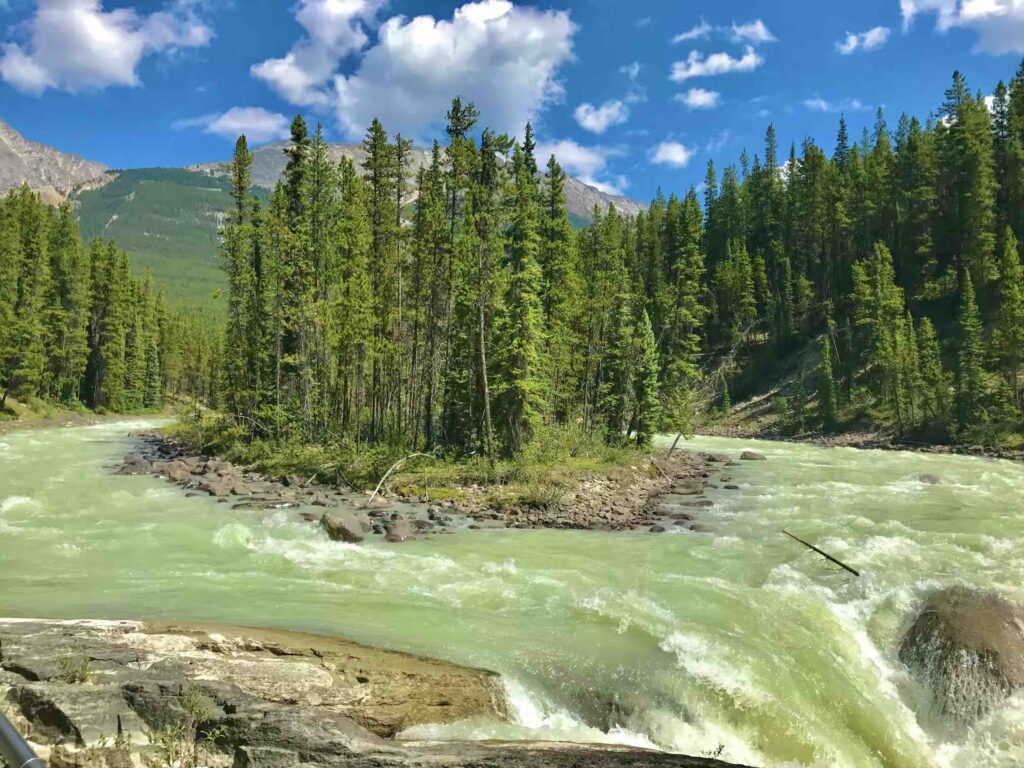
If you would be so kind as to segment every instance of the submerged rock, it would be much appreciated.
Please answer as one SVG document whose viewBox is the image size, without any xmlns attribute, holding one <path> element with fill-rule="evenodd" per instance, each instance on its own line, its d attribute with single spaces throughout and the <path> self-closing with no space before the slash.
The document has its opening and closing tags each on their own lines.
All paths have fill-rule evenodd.
<svg viewBox="0 0 1024 768">
<path fill-rule="evenodd" d="M 753 461 L 766 461 L 766 456 L 758 452 L 749 450 L 746 450 L 741 453 L 740 460 Z"/>
<path fill-rule="evenodd" d="M 350 543 L 361 543 L 365 537 L 365 533 L 359 520 L 353 512 L 342 511 L 340 512 L 326 512 L 320 519 L 321 525 L 332 540 Z"/>
<path fill-rule="evenodd" d="M 922 474 L 917 476 L 917 481 L 923 484 L 934 485 L 938 485 L 942 483 L 941 477 L 933 474 Z"/>
<path fill-rule="evenodd" d="M 386 540 L 390 543 L 399 543 L 414 540 L 416 531 L 408 520 L 401 519 L 385 522 L 385 528 L 387 532 Z"/>
<path fill-rule="evenodd" d="M 1024 611 L 995 594 L 975 592 L 960 587 L 939 591 L 931 597 L 903 639 L 898 656 L 915 678 L 931 691 L 936 712 L 953 721 L 967 724 L 999 705 L 1016 690 L 1024 687 Z"/>
</svg>

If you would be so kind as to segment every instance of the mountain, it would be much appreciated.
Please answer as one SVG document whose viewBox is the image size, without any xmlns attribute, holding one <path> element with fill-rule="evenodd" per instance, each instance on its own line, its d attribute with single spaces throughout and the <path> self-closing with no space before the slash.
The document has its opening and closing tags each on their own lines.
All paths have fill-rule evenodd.
<svg viewBox="0 0 1024 768">
<path fill-rule="evenodd" d="M 27 182 L 34 189 L 40 192 L 47 201 L 55 203 L 65 199 L 74 189 L 103 175 L 109 169 L 103 164 L 89 161 L 77 155 L 65 154 L 46 145 L 28 140 L 0 118 L 0 194 Z"/>
<path fill-rule="evenodd" d="M 605 210 L 609 204 L 624 215 L 633 216 L 645 208 L 639 203 L 623 196 L 609 194 L 569 176 L 565 184 L 566 205 L 577 227 L 591 222 L 595 205 Z M 282 176 L 287 161 L 282 151 L 287 145 L 286 141 L 261 146 L 253 151 L 252 183 L 256 186 L 271 189 Z M 366 156 L 361 144 L 343 143 L 331 143 L 329 147 L 329 154 L 336 161 L 343 157 L 350 159 L 359 167 Z M 217 177 L 227 176 L 227 162 L 213 162 L 190 166 L 186 169 Z M 411 159 L 414 170 L 430 163 L 430 151 L 413 147 Z"/>
<path fill-rule="evenodd" d="M 75 155 L 65 154 L 43 144 L 27 140 L 0 119 L 0 194 L 25 182 L 54 204 L 69 198 L 77 207 L 82 235 L 88 241 L 96 238 L 111 239 L 131 254 L 133 267 L 139 271 L 149 268 L 173 305 L 219 317 L 225 310 L 222 292 L 226 284 L 219 257 L 219 228 L 232 203 L 226 174 L 227 162 L 213 162 L 181 168 L 160 168 L 113 170 Z M 575 227 L 590 223 L 595 204 L 603 209 L 610 204 L 625 215 L 635 215 L 643 206 L 627 198 L 607 194 L 570 177 L 565 183 L 567 206 Z M 265 198 L 282 175 L 285 165 L 284 142 L 255 148 L 252 178 L 256 193 Z M 330 144 L 330 151 L 335 160 L 346 157 L 361 165 L 364 154 L 359 144 Z M 429 162 L 430 152 L 414 148 L 411 159 L 416 167 Z"/>
</svg>

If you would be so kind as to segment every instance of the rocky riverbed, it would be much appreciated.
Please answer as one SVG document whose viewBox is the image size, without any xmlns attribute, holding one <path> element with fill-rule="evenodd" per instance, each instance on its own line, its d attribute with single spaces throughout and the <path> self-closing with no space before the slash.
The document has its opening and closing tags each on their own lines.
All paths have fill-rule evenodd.
<svg viewBox="0 0 1024 768">
<path fill-rule="evenodd" d="M 706 492 L 710 489 L 736 490 L 731 471 L 742 460 L 764 459 L 762 455 L 747 451 L 738 457 L 682 451 L 652 455 L 614 473 L 587 478 L 561 493 L 558 501 L 542 505 L 515 504 L 498 506 L 487 504 L 485 489 L 475 486 L 453 488 L 460 500 L 432 501 L 417 495 L 374 495 L 323 484 L 316 479 L 294 476 L 272 478 L 215 457 L 194 454 L 184 443 L 156 432 L 137 436 L 138 449 L 125 457 L 117 472 L 129 475 L 152 474 L 181 486 L 190 495 L 207 495 L 240 509 L 294 509 L 308 522 L 321 524 L 331 538 L 353 544 L 377 535 L 392 543 L 450 533 L 457 529 L 475 530 L 503 528 L 561 528 L 662 533 L 674 529 L 706 534 L 712 531 L 699 522 L 700 511 L 713 505 Z"/>
<path fill-rule="evenodd" d="M 682 768 L 727 768 L 727 763 L 629 748 L 523 742 L 411 742 L 393 738 L 403 730 L 417 724 L 450 722 L 472 717 L 501 719 L 507 717 L 504 691 L 496 674 L 310 634 L 215 625 L 174 626 L 124 621 L 63 621 L 0 619 L 0 707 L 52 768 L 159 766 L 232 766 L 242 768 L 325 765 L 352 768 L 402 768 L 406 766 L 445 768 L 546 768 L 642 766 Z"/>
</svg>

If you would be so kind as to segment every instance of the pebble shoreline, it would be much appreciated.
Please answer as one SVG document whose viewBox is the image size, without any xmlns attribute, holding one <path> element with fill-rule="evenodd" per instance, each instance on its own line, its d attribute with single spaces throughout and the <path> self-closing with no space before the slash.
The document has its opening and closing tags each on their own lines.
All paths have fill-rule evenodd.
<svg viewBox="0 0 1024 768">
<path fill-rule="evenodd" d="M 125 475 L 155 475 L 184 488 L 187 496 L 210 496 L 237 509 L 295 509 L 303 520 L 321 524 L 332 539 L 354 543 L 378 536 L 395 543 L 462 530 L 529 528 L 665 532 L 673 529 L 706 534 L 712 532 L 698 521 L 699 512 L 715 503 L 705 495 L 709 489 L 738 490 L 730 475 L 739 462 L 727 455 L 677 451 L 671 456 L 654 454 L 614 475 L 592 476 L 566 491 L 559 503 L 544 506 L 512 505 L 496 508 L 485 503 L 485 489 L 478 486 L 456 488 L 463 501 L 434 501 L 416 495 L 370 497 L 369 492 L 362 494 L 296 476 L 270 478 L 244 467 L 214 457 L 195 454 L 182 442 L 158 433 L 146 433 L 132 436 L 139 441 L 136 451 L 125 456 L 117 473 Z M 762 455 L 746 451 L 740 459 L 764 459 Z"/>
</svg>

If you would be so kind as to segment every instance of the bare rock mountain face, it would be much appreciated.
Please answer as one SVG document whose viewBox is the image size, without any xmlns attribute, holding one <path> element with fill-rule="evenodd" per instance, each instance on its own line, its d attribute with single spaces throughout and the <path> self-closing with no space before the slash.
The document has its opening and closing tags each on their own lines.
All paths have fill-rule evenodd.
<svg viewBox="0 0 1024 768">
<path fill-rule="evenodd" d="M 62 201 L 77 187 L 104 175 L 108 169 L 104 164 L 89 161 L 77 155 L 66 154 L 40 143 L 27 140 L 7 123 L 0 119 L 0 194 L 27 182 L 32 189 L 40 192 L 47 201 L 55 203 Z"/>
<path fill-rule="evenodd" d="M 611 203 L 620 214 L 633 217 L 645 207 L 636 202 L 623 196 L 609 194 L 569 176 L 565 184 L 566 204 L 570 213 L 583 220 L 590 221 L 596 204 L 603 212 Z M 284 141 L 253 149 L 252 183 L 256 186 L 271 189 L 282 176 L 287 161 L 282 151 L 287 145 Z M 366 157 L 360 144 L 344 143 L 329 144 L 330 156 L 336 161 L 343 157 L 350 158 L 358 168 Z M 188 170 L 206 173 L 212 176 L 222 176 L 227 174 L 227 162 L 215 162 L 189 166 Z M 411 159 L 414 170 L 430 163 L 430 151 L 413 147 Z"/>
</svg>

